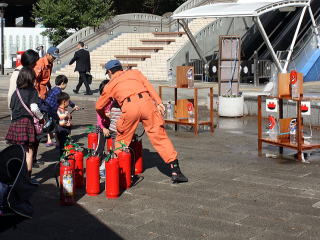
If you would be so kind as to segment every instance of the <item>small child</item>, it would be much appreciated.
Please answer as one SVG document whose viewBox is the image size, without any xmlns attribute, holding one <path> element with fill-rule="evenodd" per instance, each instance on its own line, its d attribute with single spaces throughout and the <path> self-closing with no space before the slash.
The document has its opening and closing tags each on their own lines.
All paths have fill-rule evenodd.
<svg viewBox="0 0 320 240">
<path fill-rule="evenodd" d="M 115 140 L 117 136 L 117 127 L 116 129 L 117 122 L 122 114 L 121 109 L 117 101 L 115 100 L 114 99 L 111 103 L 110 111 L 109 116 L 110 120 L 109 131 L 111 137 L 113 141 L 113 149 L 115 146 Z"/>
<path fill-rule="evenodd" d="M 109 126 L 109 114 L 108 114 L 110 110 L 111 104 L 107 105 L 104 110 L 105 116 L 100 116 L 97 112 L 97 123 L 98 141 L 98 145 L 96 149 L 96 153 L 100 156 L 101 159 L 104 158 L 104 153 L 106 142 L 106 140 L 110 135 L 108 128 Z M 106 80 L 102 81 L 99 87 L 99 88 L 100 96 L 105 86 L 109 81 L 110 80 Z"/>
<path fill-rule="evenodd" d="M 54 87 L 50 90 L 46 99 L 45 100 L 46 105 L 49 107 L 48 111 L 50 116 L 54 119 L 58 119 L 57 113 L 58 107 L 57 99 L 57 95 L 61 93 L 67 86 L 68 82 L 68 78 L 64 75 L 58 75 L 55 80 L 55 87 Z M 48 134 L 48 140 L 46 144 L 47 147 L 53 146 L 54 145 L 51 139 L 52 137 L 52 135 Z M 73 109 L 78 110 L 79 110 L 79 107 L 75 105 L 72 101 L 70 101 L 70 105 Z"/>
<path fill-rule="evenodd" d="M 64 146 L 68 137 L 71 133 L 71 125 L 72 127 L 71 120 L 72 118 L 67 109 L 70 103 L 70 97 L 67 93 L 63 92 L 62 92 L 57 95 L 57 101 L 58 105 L 57 114 L 59 118 L 59 123 L 57 127 L 56 135 L 59 142 L 60 153 L 60 157 L 61 156 L 63 152 Z"/>
<path fill-rule="evenodd" d="M 103 119 L 98 113 L 97 116 L 97 124 L 99 135 L 98 140 L 99 138 L 98 146 L 96 150 L 97 154 L 99 154 L 99 155 L 102 160 L 104 156 L 103 154 L 105 149 L 107 138 L 111 137 L 113 141 L 113 145 L 112 148 L 114 148 L 115 142 L 115 141 L 117 134 L 116 124 L 121 115 L 121 110 L 118 104 L 115 100 L 113 100 L 104 108 L 105 115 Z M 106 84 L 108 84 L 109 80 L 106 80 L 102 81 L 99 87 L 100 96 L 101 95 Z M 103 178 L 105 177 L 105 165 L 101 163 L 100 170 L 100 177 Z"/>
</svg>

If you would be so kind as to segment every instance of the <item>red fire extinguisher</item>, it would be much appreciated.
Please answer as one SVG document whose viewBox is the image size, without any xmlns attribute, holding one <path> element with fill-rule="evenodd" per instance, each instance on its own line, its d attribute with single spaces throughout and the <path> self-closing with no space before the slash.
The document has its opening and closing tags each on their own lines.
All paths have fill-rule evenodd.
<svg viewBox="0 0 320 240">
<path fill-rule="evenodd" d="M 99 170 L 100 160 L 99 156 L 93 156 L 95 155 L 88 157 L 86 161 L 86 191 L 89 196 L 95 196 L 99 194 L 100 192 L 100 179 Z"/>
<path fill-rule="evenodd" d="M 75 195 L 74 176 L 74 169 L 71 164 L 69 160 L 64 160 L 60 162 L 60 204 L 63 205 L 74 205 L 75 203 Z"/>
<path fill-rule="evenodd" d="M 124 146 L 122 149 L 122 150 L 118 155 L 119 164 L 120 172 L 120 188 L 123 190 L 130 188 L 131 184 L 131 154 L 129 148 Z"/>
<path fill-rule="evenodd" d="M 94 133 L 89 133 L 88 136 L 88 149 L 92 149 L 93 150 L 97 147 L 98 141 L 98 134 L 93 132 Z"/>
<path fill-rule="evenodd" d="M 112 138 L 107 138 L 107 145 L 106 143 L 107 146 L 106 147 L 108 153 L 113 147 L 113 142 Z"/>
<path fill-rule="evenodd" d="M 134 153 L 132 156 L 132 161 L 134 164 L 134 174 L 137 175 L 143 173 L 143 161 L 142 154 L 143 148 L 142 143 L 142 139 L 139 139 L 138 135 L 135 134 L 130 145 L 130 148 L 133 149 Z"/>
<path fill-rule="evenodd" d="M 105 188 L 106 190 L 106 197 L 110 199 L 118 198 L 120 194 L 119 177 L 119 161 L 117 157 L 114 153 L 111 153 L 111 156 L 109 160 L 105 162 L 106 174 Z"/>
<path fill-rule="evenodd" d="M 135 167 L 135 174 L 138 174 L 136 175 L 143 173 L 144 169 L 143 168 L 143 159 L 142 155 L 143 151 L 142 139 L 138 140 L 137 140 L 135 144 L 135 152 L 136 156 Z"/>
<path fill-rule="evenodd" d="M 66 153 L 66 155 L 73 154 L 77 153 L 76 152 L 75 147 L 73 144 L 68 144 L 70 145 L 66 145 L 64 149 Z M 70 157 L 74 157 L 72 156 L 74 155 L 70 156 Z"/>
<path fill-rule="evenodd" d="M 94 133 L 94 127 L 92 126 L 91 125 L 88 129 L 88 149 L 94 150 L 95 149 L 96 149 L 98 142 L 98 135 L 95 131 Z"/>
<path fill-rule="evenodd" d="M 74 154 L 75 164 L 75 187 L 78 188 L 82 188 L 84 185 L 84 178 L 83 161 L 83 156 L 84 156 L 82 151 L 76 151 L 75 156 Z"/>
</svg>

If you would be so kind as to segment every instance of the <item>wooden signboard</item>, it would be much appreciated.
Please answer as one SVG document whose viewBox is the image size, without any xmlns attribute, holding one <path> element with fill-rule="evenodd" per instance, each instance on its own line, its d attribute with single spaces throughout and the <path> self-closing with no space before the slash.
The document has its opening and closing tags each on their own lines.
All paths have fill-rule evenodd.
<svg viewBox="0 0 320 240">
<path fill-rule="evenodd" d="M 289 130 L 290 126 L 290 123 L 293 118 L 282 118 L 284 119 L 279 119 L 280 132 L 280 136 L 279 134 L 278 139 L 287 139 L 289 140 L 290 133 L 289 135 L 290 128 Z M 288 133 L 286 134 L 283 133 Z"/>
<path fill-rule="evenodd" d="M 187 107 L 189 102 L 191 102 L 194 106 L 194 99 L 178 99 L 175 108 L 175 118 L 179 120 L 188 120 L 188 111 Z"/>
<path fill-rule="evenodd" d="M 176 78 L 177 84 L 176 82 L 178 88 L 184 88 L 193 87 L 194 79 L 194 67 L 192 66 L 177 66 L 176 73 Z"/>
<path fill-rule="evenodd" d="M 279 98 L 286 97 L 291 98 L 290 87 L 290 73 L 279 73 L 278 76 L 278 96 Z M 298 73 L 297 75 L 298 77 L 298 81 L 300 92 L 300 96 L 303 96 L 303 75 L 302 73 Z"/>
</svg>

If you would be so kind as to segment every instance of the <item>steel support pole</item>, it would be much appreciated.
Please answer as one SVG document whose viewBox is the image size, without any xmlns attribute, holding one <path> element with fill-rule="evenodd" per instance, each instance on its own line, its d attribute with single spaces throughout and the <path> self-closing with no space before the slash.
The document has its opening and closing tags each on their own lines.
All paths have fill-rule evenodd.
<svg viewBox="0 0 320 240">
<path fill-rule="evenodd" d="M 264 28 L 261 22 L 259 17 L 257 15 L 254 19 L 263 38 L 267 46 L 267 47 L 271 53 L 273 59 L 279 71 L 280 72 L 285 73 L 284 69 L 283 69 L 279 60 L 275 52 Z"/>
<path fill-rule="evenodd" d="M 182 27 L 186 33 L 191 43 L 195 49 L 198 55 L 202 61 L 206 64 L 208 64 L 208 62 L 205 57 L 200 47 L 196 41 L 196 40 L 190 30 L 187 23 L 182 19 L 181 18 L 178 22 Z"/>
<path fill-rule="evenodd" d="M 246 30 L 249 30 L 250 29 L 248 25 L 245 17 L 242 17 L 242 19 L 244 23 Z"/>
<path fill-rule="evenodd" d="M 4 13 L 3 9 L 0 10 L 1 12 L 1 39 L 1 74 L 4 75 Z"/>
<path fill-rule="evenodd" d="M 303 18 L 304 18 L 307 7 L 308 6 L 305 6 L 302 11 L 297 27 L 291 44 L 288 55 L 286 61 L 285 60 L 284 71 L 288 72 L 287 71 L 287 69 L 292 55 L 294 46 L 295 46 L 296 42 L 301 26 Z"/>
<path fill-rule="evenodd" d="M 318 44 L 318 48 L 320 48 L 320 39 L 319 30 L 318 30 L 316 22 L 312 11 L 311 6 L 308 7 L 308 8 L 311 20 L 312 20 L 312 24 L 314 28 L 315 33 L 317 38 Z"/>
<path fill-rule="evenodd" d="M 255 87 L 259 85 L 259 75 L 258 60 L 258 53 L 256 50 L 254 53 L 254 85 Z"/>
</svg>

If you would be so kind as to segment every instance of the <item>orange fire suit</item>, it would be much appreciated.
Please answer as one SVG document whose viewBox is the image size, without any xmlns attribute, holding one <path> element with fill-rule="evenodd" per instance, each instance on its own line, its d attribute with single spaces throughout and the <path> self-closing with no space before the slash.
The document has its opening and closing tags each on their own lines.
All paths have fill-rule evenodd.
<svg viewBox="0 0 320 240">
<path fill-rule="evenodd" d="M 129 145 L 131 141 L 139 122 L 142 122 L 146 132 L 153 146 L 165 162 L 169 163 L 177 159 L 177 154 L 171 141 L 168 137 L 164 128 L 164 120 L 157 108 L 156 105 L 161 104 L 162 102 L 159 96 L 151 84 L 141 72 L 137 70 L 129 70 L 116 72 L 109 83 L 105 87 L 102 94 L 96 104 L 96 110 L 102 117 L 104 107 L 109 103 L 111 99 L 115 99 L 121 107 L 122 114 L 117 123 L 117 129 L 118 133 L 116 139 L 116 143 L 123 141 L 127 145 Z"/>
<path fill-rule="evenodd" d="M 34 69 L 36 76 L 35 87 L 37 91 L 39 96 L 41 99 L 45 99 L 46 95 L 47 95 L 48 89 L 46 88 L 51 88 L 50 80 L 53 64 L 49 62 L 45 55 L 44 57 L 43 57 L 38 60 Z"/>
</svg>

